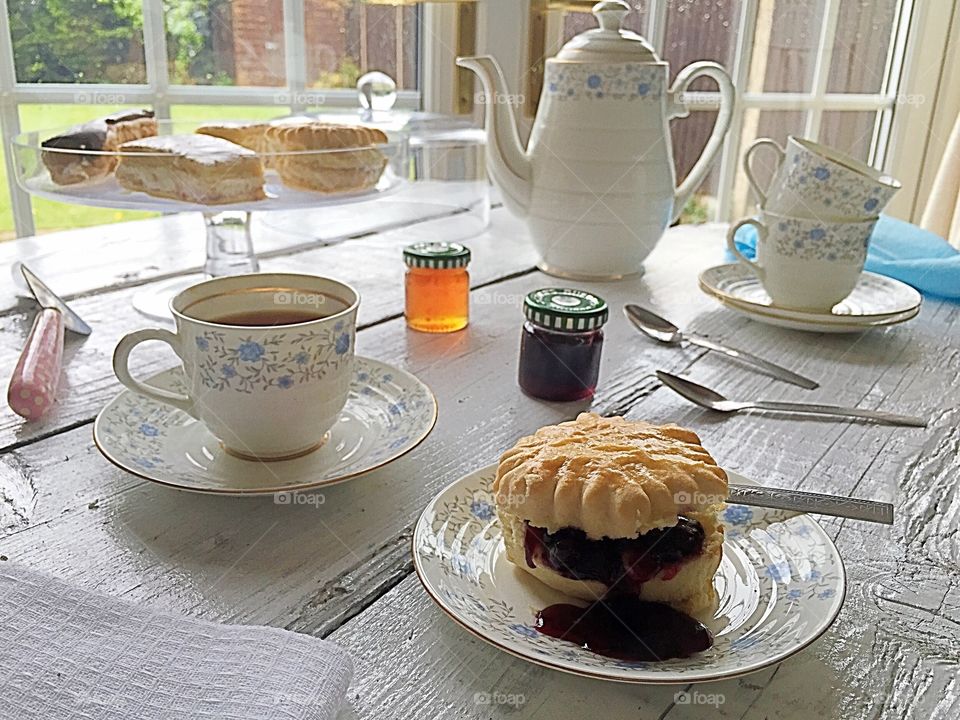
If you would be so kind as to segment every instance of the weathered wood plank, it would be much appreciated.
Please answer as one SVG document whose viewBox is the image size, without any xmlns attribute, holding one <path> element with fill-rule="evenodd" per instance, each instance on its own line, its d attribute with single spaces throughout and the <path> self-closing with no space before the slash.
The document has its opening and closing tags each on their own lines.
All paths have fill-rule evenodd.
<svg viewBox="0 0 960 720">
<path fill-rule="evenodd" d="M 518 711 L 524 716 L 565 718 L 600 712 L 611 717 L 705 716 L 714 710 L 673 704 L 673 688 L 627 688 L 582 680 L 528 666 L 470 639 L 429 602 L 412 577 L 375 599 L 408 572 L 407 538 L 411 524 L 432 495 L 447 482 L 493 459 L 519 435 L 574 414 L 582 405 L 550 405 L 524 397 L 514 385 L 522 297 L 529 289 L 556 282 L 534 273 L 474 291 L 474 320 L 468 332 L 445 337 L 408 333 L 398 319 L 362 331 L 358 350 L 411 369 L 431 385 L 440 399 L 440 421 L 433 435 L 409 457 L 354 482 L 326 490 L 322 506 L 276 506 L 267 499 L 204 498 L 143 484 L 109 465 L 91 449 L 87 426 L 25 445 L 3 457 L 0 480 L 8 489 L 0 554 L 105 590 L 167 609 L 222 620 L 269 623 L 324 635 L 376 600 L 333 635 L 356 653 L 359 669 L 352 712 L 361 717 L 499 717 Z M 834 520 L 823 524 L 837 535 L 852 578 L 848 608 L 825 638 L 782 668 L 716 687 L 727 696 L 720 716 L 793 717 L 797 712 L 825 714 L 849 704 L 851 717 L 954 717 L 957 699 L 955 634 L 958 599 L 955 559 L 957 416 L 958 313 L 940 303 L 928 303 L 919 317 L 905 326 L 855 337 L 806 335 L 756 324 L 715 307 L 695 289 L 696 271 L 719 257 L 719 229 L 674 229 L 656 251 L 645 278 L 592 287 L 614 305 L 595 410 L 692 426 L 721 463 L 764 482 L 897 500 L 902 515 L 893 531 Z M 759 416 L 722 417 L 702 411 L 657 385 L 651 373 L 657 367 L 681 371 L 731 394 L 842 402 L 930 416 L 936 422 L 927 430 Z M 820 380 L 823 387 L 812 394 L 771 380 L 699 350 L 658 346 L 637 335 L 618 312 L 627 300 L 651 303 L 677 323 L 783 362 Z M 512 690 L 525 695 L 524 707 L 477 705 L 473 693 Z"/>
</svg>

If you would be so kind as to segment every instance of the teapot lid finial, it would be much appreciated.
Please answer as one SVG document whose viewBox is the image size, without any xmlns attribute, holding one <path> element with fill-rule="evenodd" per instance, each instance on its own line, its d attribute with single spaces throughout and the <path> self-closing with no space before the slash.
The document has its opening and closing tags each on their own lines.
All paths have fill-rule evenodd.
<svg viewBox="0 0 960 720">
<path fill-rule="evenodd" d="M 622 0 L 602 0 L 593 6 L 592 11 L 600 26 L 584 32 L 576 36 L 566 43 L 555 59 L 564 62 L 588 62 L 592 63 L 617 62 L 650 63 L 659 61 L 654 49 L 644 38 L 628 30 L 621 29 L 624 19 L 632 10 L 631 4 Z"/>
<path fill-rule="evenodd" d="M 605 31 L 620 31 L 624 19 L 631 11 L 631 7 L 623 0 L 603 0 L 593 5 L 592 12 L 597 19 L 601 29 Z"/>
</svg>

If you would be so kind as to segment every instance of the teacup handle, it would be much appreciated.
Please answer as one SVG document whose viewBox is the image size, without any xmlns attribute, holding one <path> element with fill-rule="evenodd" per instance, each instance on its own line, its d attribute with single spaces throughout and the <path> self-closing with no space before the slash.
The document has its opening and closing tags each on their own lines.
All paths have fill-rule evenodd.
<svg viewBox="0 0 960 720">
<path fill-rule="evenodd" d="M 129 370 L 129 356 L 136 345 L 149 340 L 158 340 L 167 344 L 171 347 L 176 355 L 182 359 L 180 348 L 180 339 L 176 334 L 164 329 L 143 329 L 123 336 L 116 347 L 113 357 L 113 368 L 116 375 L 122 384 L 131 390 L 158 401 L 171 405 L 193 416 L 194 410 L 194 403 L 188 396 L 149 386 L 133 377 Z"/>
<path fill-rule="evenodd" d="M 761 207 L 766 206 L 766 191 L 762 189 L 754 174 L 752 167 L 752 159 L 755 151 L 762 147 L 768 146 L 775 150 L 778 158 L 777 163 L 777 170 L 783 162 L 786 156 L 786 150 L 773 140 L 769 138 L 760 138 L 753 143 L 747 150 L 744 155 L 743 164 L 744 171 L 751 186 L 757 197 Z"/>
<path fill-rule="evenodd" d="M 748 218 L 741 221 L 731 228 L 727 235 L 727 245 L 738 261 L 746 267 L 758 277 L 762 283 L 764 280 L 765 270 L 755 261 L 751 260 L 742 254 L 736 246 L 735 239 L 736 234 L 739 229 L 747 225 L 753 226 L 756 230 L 758 235 L 757 246 L 766 239 L 767 233 L 767 228 L 759 221 L 753 218 Z"/>
</svg>

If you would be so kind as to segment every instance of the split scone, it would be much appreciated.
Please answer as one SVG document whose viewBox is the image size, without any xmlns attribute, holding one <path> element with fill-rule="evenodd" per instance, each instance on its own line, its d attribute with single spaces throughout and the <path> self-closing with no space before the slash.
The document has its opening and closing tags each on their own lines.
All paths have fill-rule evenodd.
<svg viewBox="0 0 960 720">
<path fill-rule="evenodd" d="M 727 495 L 727 477 L 691 431 L 675 426 L 659 426 L 584 413 L 575 420 L 539 429 L 533 436 L 524 437 L 501 457 L 494 485 L 496 504 L 509 560 L 548 585 L 574 597 L 594 602 L 609 592 L 633 594 L 643 600 L 663 602 L 693 615 L 714 604 L 713 577 L 721 561 L 723 533 L 718 514 Z"/>
<path fill-rule="evenodd" d="M 153 111 L 143 109 L 122 111 L 75 126 L 63 134 L 49 138 L 41 143 L 41 147 L 50 150 L 41 153 L 41 160 L 47 168 L 53 181 L 59 185 L 70 185 L 108 177 L 115 169 L 118 159 L 113 153 L 124 142 L 157 135 L 157 122 Z M 68 151 L 86 151 L 81 153 Z"/>
<path fill-rule="evenodd" d="M 116 180 L 126 190 L 143 192 L 153 196 L 207 205 L 213 205 L 262 200 L 266 197 L 263 188 L 264 178 L 262 165 L 256 153 L 223 139 L 204 135 L 193 134 L 152 137 L 123 144 L 119 149 L 124 153 L 116 171 Z"/>
<path fill-rule="evenodd" d="M 379 129 L 357 126 L 336 125 L 318 122 L 301 123 L 281 123 L 269 125 L 266 129 L 266 142 L 270 153 L 292 153 L 274 155 L 272 163 L 284 184 L 294 188 L 325 193 L 355 192 L 372 188 L 377 184 L 387 164 L 387 157 L 375 146 L 388 142 L 387 136 Z M 322 150 L 330 152 L 314 152 Z"/>
</svg>

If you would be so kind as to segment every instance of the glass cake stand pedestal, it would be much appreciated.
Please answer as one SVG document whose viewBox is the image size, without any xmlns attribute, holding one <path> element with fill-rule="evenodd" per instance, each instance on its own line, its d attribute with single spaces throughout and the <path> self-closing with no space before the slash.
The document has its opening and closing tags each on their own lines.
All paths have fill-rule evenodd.
<svg viewBox="0 0 960 720">
<path fill-rule="evenodd" d="M 180 275 L 152 283 L 134 296 L 133 304 L 138 311 L 154 319 L 172 320 L 168 307 L 170 299 L 183 289 L 205 278 L 258 272 L 260 268 L 251 233 L 251 214 L 257 212 L 314 210 L 370 201 L 399 191 L 406 183 L 408 142 L 405 134 L 387 132 L 388 142 L 369 147 L 261 154 L 265 167 L 265 199 L 225 205 L 209 205 L 162 198 L 121 188 L 113 173 L 87 182 L 66 185 L 55 183 L 48 168 L 53 154 L 56 160 L 96 164 L 107 159 L 122 163 L 125 153 L 42 148 L 42 140 L 67 132 L 69 127 L 21 134 L 13 139 L 11 146 L 17 182 L 26 191 L 36 196 L 61 202 L 113 209 L 169 213 L 198 212 L 204 219 L 206 257 L 200 274 Z M 386 159 L 378 181 L 368 189 L 336 193 L 323 193 L 295 189 L 284 185 L 274 167 L 279 160 L 317 161 L 317 166 L 325 166 L 332 155 L 375 150 Z M 160 120 L 158 124 L 158 135 L 193 133 L 198 124 Z M 161 155 L 172 163 L 177 156 Z M 172 273 L 181 273 L 185 268 L 173 268 Z"/>
</svg>

